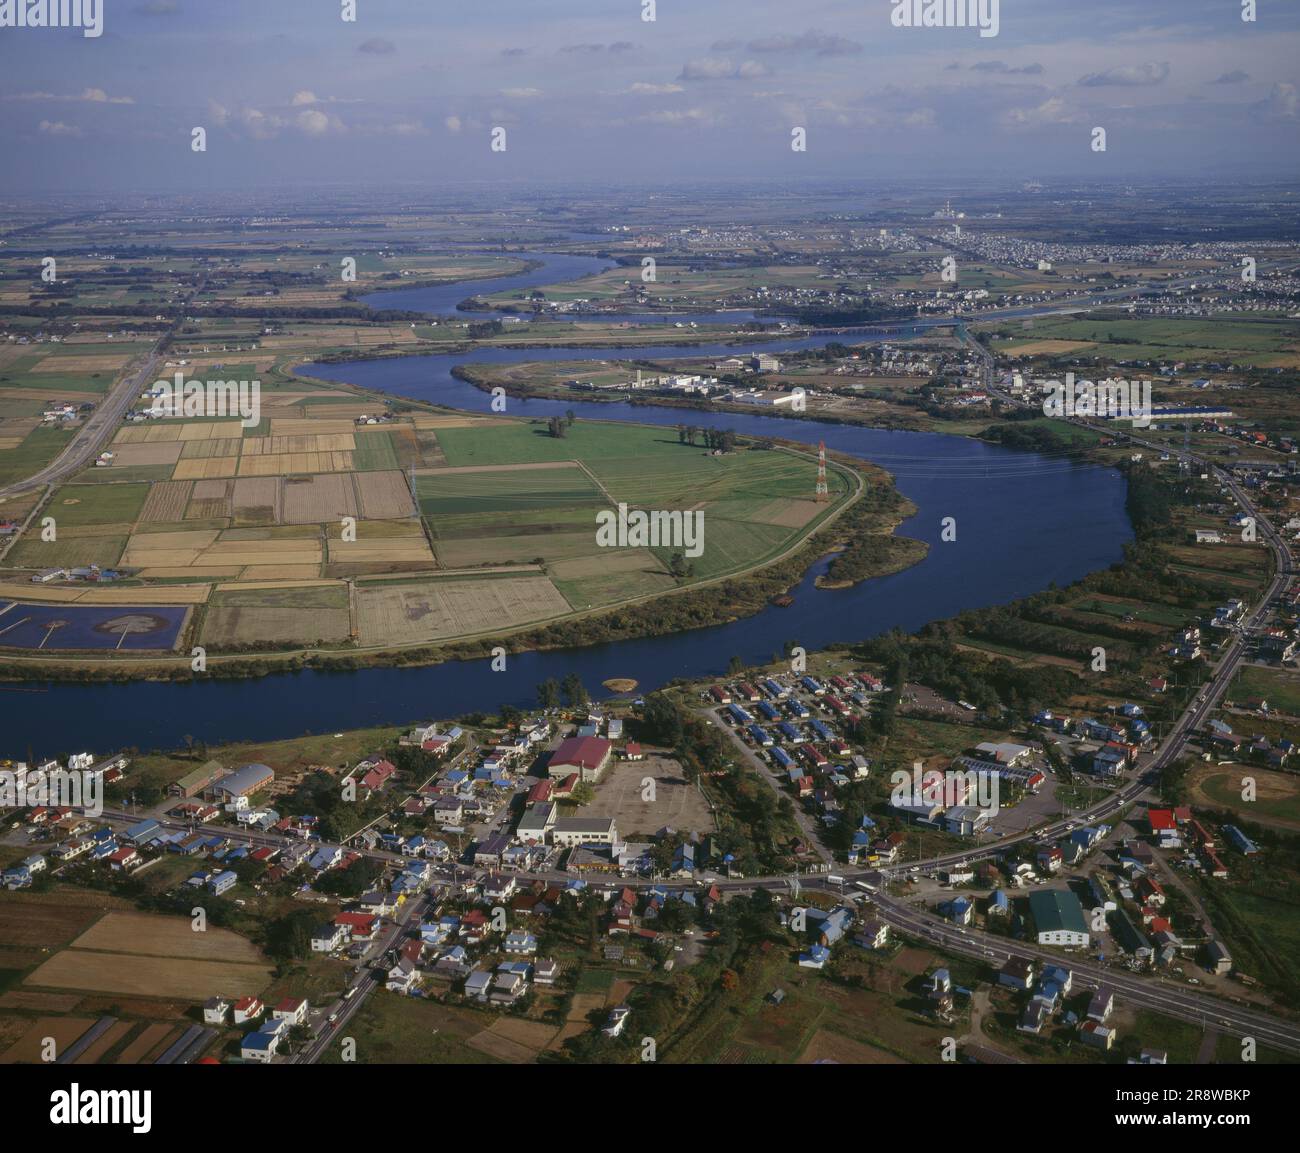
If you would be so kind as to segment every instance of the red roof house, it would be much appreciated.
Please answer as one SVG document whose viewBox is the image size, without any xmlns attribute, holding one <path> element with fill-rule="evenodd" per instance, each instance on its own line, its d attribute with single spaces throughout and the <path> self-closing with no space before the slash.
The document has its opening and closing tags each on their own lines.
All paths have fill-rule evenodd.
<svg viewBox="0 0 1300 1153">
<path fill-rule="evenodd" d="M 1165 831 L 1174 831 L 1176 827 L 1176 821 L 1172 810 L 1164 809 L 1148 809 L 1148 818 L 1152 832 L 1157 833 Z"/>
</svg>

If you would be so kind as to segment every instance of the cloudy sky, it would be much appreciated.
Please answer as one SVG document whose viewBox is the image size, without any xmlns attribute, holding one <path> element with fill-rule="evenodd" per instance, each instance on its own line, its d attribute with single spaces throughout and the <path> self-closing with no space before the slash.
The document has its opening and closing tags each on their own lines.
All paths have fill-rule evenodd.
<svg viewBox="0 0 1300 1153">
<path fill-rule="evenodd" d="M 1007 178 L 1273 177 L 1294 175 L 1300 155 L 1300 2 L 1259 0 L 1257 23 L 1242 22 L 1239 0 L 1001 0 L 999 35 L 983 39 L 975 29 L 899 29 L 890 24 L 891 0 L 658 0 L 656 21 L 642 21 L 642 0 L 357 0 L 357 22 L 342 21 L 340 0 L 104 0 L 104 33 L 95 40 L 69 30 L 0 28 L 0 185 L 5 191 L 156 190 L 485 180 L 636 183 L 787 178 Z M 1107 128 L 1109 150 L 1100 156 L 1089 146 L 1094 126 Z M 209 132 L 205 155 L 189 150 L 195 125 Z M 807 129 L 807 152 L 791 151 L 793 127 Z M 492 129 L 506 128 L 506 152 L 491 151 Z"/>
</svg>

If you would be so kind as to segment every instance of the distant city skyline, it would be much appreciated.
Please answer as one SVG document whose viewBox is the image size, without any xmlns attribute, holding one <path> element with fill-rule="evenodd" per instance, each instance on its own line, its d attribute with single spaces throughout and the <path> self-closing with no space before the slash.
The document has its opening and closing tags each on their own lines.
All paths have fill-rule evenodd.
<svg viewBox="0 0 1300 1153">
<path fill-rule="evenodd" d="M 1296 59 L 1300 59 L 1300 5 L 1260 0 L 1256 22 L 1242 22 L 1240 0 L 1000 0 L 996 37 L 972 28 L 896 28 L 891 0 L 809 0 L 796 6 L 771 0 L 659 0 L 654 22 L 642 20 L 642 0 L 579 0 L 551 5 L 505 0 L 488 5 L 358 0 L 356 22 L 345 22 L 333 0 L 119 0 L 106 0 L 98 38 L 70 29 L 0 27 L 0 146 L 11 160 L 0 173 L 0 192 L 110 192 L 457 182 L 664 184 L 727 180 L 925 179 L 1092 180 L 1191 177 L 1266 179 L 1294 174 L 1300 149 Z M 207 130 L 207 152 L 189 147 L 194 127 Z M 1091 147 L 1096 126 L 1108 132 L 1104 154 Z M 795 128 L 806 130 L 807 151 L 790 148 Z M 504 129 L 505 151 L 492 151 L 493 130 Z"/>
</svg>

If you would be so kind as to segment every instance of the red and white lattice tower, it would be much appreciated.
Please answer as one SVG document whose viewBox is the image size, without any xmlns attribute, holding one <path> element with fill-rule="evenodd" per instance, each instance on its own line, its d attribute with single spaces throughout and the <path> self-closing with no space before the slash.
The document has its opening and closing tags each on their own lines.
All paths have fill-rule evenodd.
<svg viewBox="0 0 1300 1153">
<path fill-rule="evenodd" d="M 825 502 L 829 499 L 826 469 L 826 452 L 824 442 L 819 442 L 818 451 L 818 467 L 815 493 L 817 502 Z"/>
</svg>

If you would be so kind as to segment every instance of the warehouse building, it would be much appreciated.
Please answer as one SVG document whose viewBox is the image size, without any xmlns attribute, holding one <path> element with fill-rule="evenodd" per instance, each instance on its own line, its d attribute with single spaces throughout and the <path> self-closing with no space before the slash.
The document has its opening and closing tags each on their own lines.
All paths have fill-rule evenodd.
<svg viewBox="0 0 1300 1153">
<path fill-rule="evenodd" d="M 573 737 L 565 740 L 556 748 L 548 764 L 549 777 L 565 777 L 577 772 L 581 780 L 591 782 L 599 779 L 611 760 L 612 744 L 607 740 L 596 737 Z"/>
<path fill-rule="evenodd" d="M 263 764 L 248 764 L 223 776 L 210 786 L 207 792 L 209 799 L 224 803 L 238 797 L 250 796 L 270 785 L 275 777 L 274 770 Z"/>
<path fill-rule="evenodd" d="M 1090 942 L 1083 911 L 1079 901 L 1069 890 L 1053 890 L 1033 891 L 1029 896 L 1030 907 L 1036 929 L 1038 944 L 1086 948 Z"/>
<path fill-rule="evenodd" d="M 585 818 L 569 817 L 556 820 L 551 829 L 551 840 L 554 845 L 564 847 L 583 845 L 614 845 L 618 838 L 614 818 Z"/>
<path fill-rule="evenodd" d="M 198 769 L 194 770 L 168 786 L 168 794 L 175 797 L 190 798 L 208 791 L 225 772 L 224 767 L 215 760 L 211 760 Z"/>
</svg>

